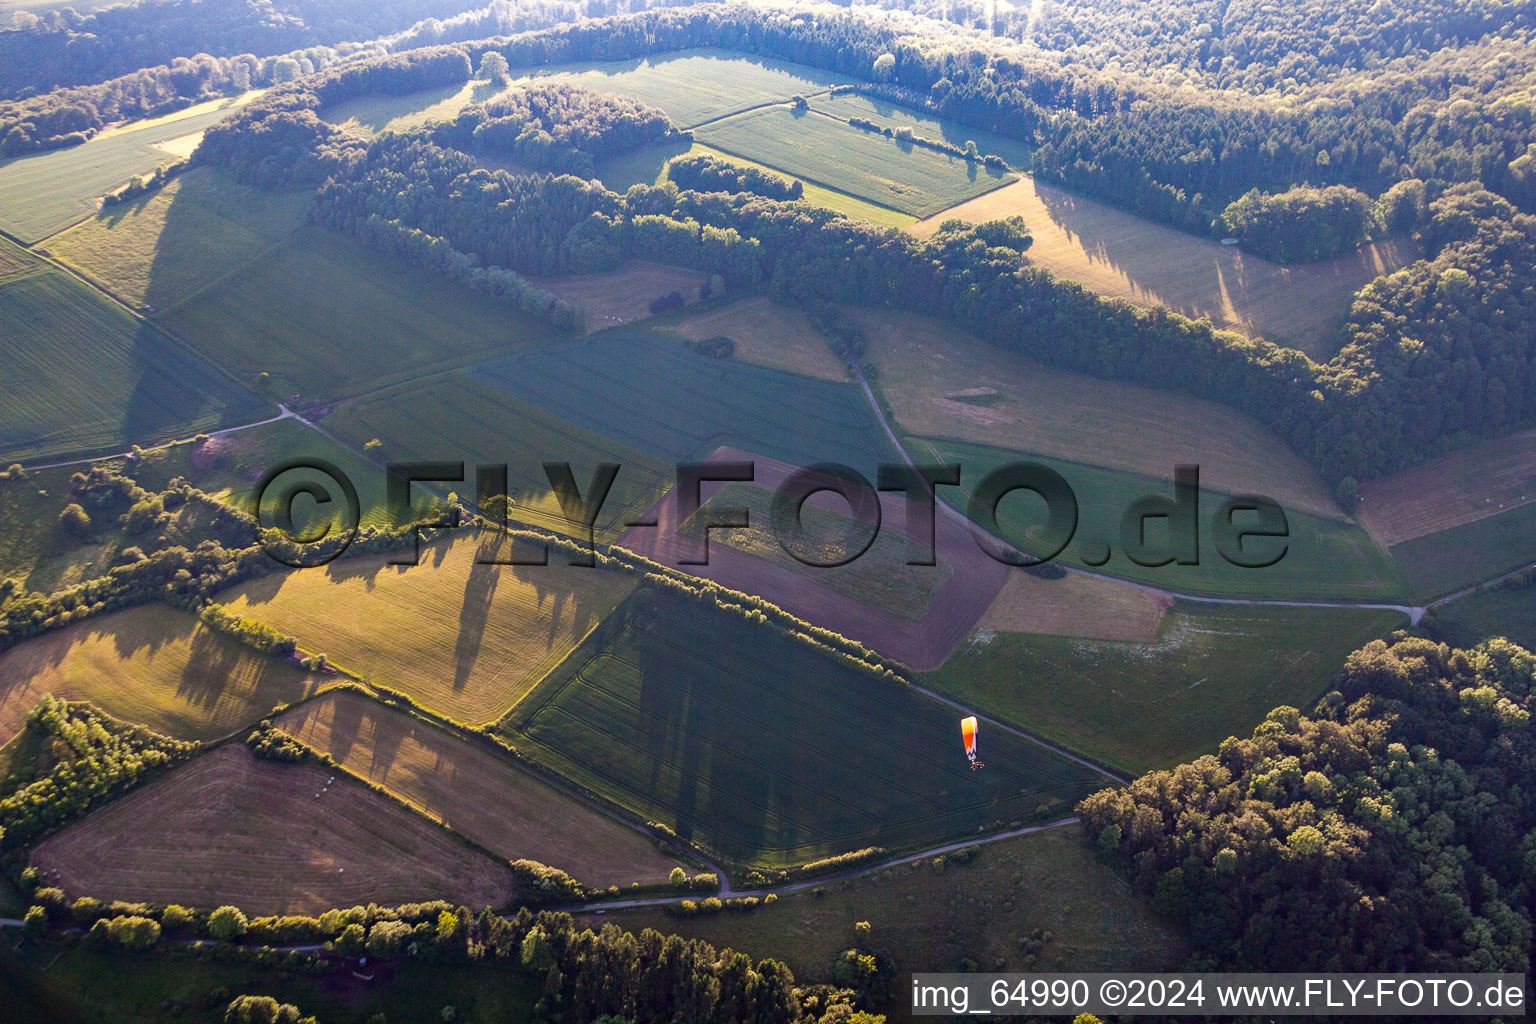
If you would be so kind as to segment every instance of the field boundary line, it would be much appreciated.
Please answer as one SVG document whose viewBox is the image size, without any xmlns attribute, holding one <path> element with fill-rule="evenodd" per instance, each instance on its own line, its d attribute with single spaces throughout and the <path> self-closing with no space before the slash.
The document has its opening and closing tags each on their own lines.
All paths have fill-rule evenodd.
<svg viewBox="0 0 1536 1024">
<path fill-rule="evenodd" d="M 703 120 L 692 125 L 683 126 L 683 130 L 691 132 L 698 128 L 704 127 L 757 110 L 772 107 L 790 105 L 793 101 L 792 97 L 766 101 Z M 808 100 L 812 98 L 831 95 L 834 87 L 828 87 L 817 91 L 799 94 Z"/>
</svg>

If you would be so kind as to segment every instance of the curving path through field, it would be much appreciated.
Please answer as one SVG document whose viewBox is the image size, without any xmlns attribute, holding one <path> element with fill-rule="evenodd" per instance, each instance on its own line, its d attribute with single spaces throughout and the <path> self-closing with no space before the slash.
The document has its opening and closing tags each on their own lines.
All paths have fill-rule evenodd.
<svg viewBox="0 0 1536 1024">
<path fill-rule="evenodd" d="M 1415 626 L 1428 609 L 1448 599 L 1443 599 L 1424 606 L 1376 603 L 1283 600 L 1277 599 L 1217 597 L 1196 595 L 1137 582 L 1058 562 L 1063 570 L 1099 580 L 1136 588 L 1179 600 L 1217 604 L 1287 607 L 1312 607 L 1391 610 L 1405 614 Z M 907 451 L 887 417 L 861 367 L 855 363 L 851 368 L 882 430 L 908 466 L 915 469 L 917 465 Z M 1004 538 L 975 524 L 962 511 L 940 499 L 938 507 L 970 529 L 982 534 L 1005 549 L 1028 556 Z"/>
</svg>

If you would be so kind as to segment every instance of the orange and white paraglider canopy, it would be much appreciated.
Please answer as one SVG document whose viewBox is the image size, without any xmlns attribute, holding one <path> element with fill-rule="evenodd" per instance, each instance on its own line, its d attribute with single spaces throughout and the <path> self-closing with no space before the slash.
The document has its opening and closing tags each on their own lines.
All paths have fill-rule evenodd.
<svg viewBox="0 0 1536 1024">
<path fill-rule="evenodd" d="M 973 768 L 981 767 L 981 763 L 977 759 L 977 743 L 978 721 L 975 716 L 970 716 L 962 720 L 961 727 L 966 754 Z"/>
</svg>

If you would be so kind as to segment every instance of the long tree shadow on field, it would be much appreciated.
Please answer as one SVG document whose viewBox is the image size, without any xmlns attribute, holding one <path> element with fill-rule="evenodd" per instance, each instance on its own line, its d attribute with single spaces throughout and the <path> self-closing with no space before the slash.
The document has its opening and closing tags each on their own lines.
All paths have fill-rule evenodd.
<svg viewBox="0 0 1536 1024">
<path fill-rule="evenodd" d="M 453 688 L 455 692 L 463 690 L 478 659 L 486 625 L 499 581 L 500 566 L 483 564 L 477 559 L 470 567 L 461 604 L 454 655 L 454 675 Z"/>
</svg>

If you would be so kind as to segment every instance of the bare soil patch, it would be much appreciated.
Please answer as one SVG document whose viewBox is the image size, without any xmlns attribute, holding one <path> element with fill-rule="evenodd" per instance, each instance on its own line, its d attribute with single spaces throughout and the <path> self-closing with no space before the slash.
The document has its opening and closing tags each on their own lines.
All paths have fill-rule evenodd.
<svg viewBox="0 0 1536 1024">
<path fill-rule="evenodd" d="M 493 753 L 355 693 L 335 693 L 282 715 L 276 723 L 300 739 L 486 847 L 510 859 L 529 858 L 564 870 L 590 886 L 662 882 L 680 861 L 659 851 L 654 841 Z"/>
<path fill-rule="evenodd" d="M 1536 499 L 1536 430 L 1530 430 L 1474 445 L 1407 470 L 1361 484 L 1358 514 L 1361 523 L 1382 545 L 1391 545 L 1496 515 Z"/>
<path fill-rule="evenodd" d="M 116 801 L 40 844 L 33 852 L 32 862 L 48 872 L 59 871 L 61 886 L 71 895 L 209 907 L 229 904 L 257 914 L 308 913 L 372 902 L 386 905 L 443 898 L 472 908 L 505 906 L 512 900 L 514 883 L 510 868 L 481 854 L 438 825 L 346 779 L 327 785 L 329 773 L 319 768 L 260 761 L 243 746 L 229 744 Z"/>
</svg>

